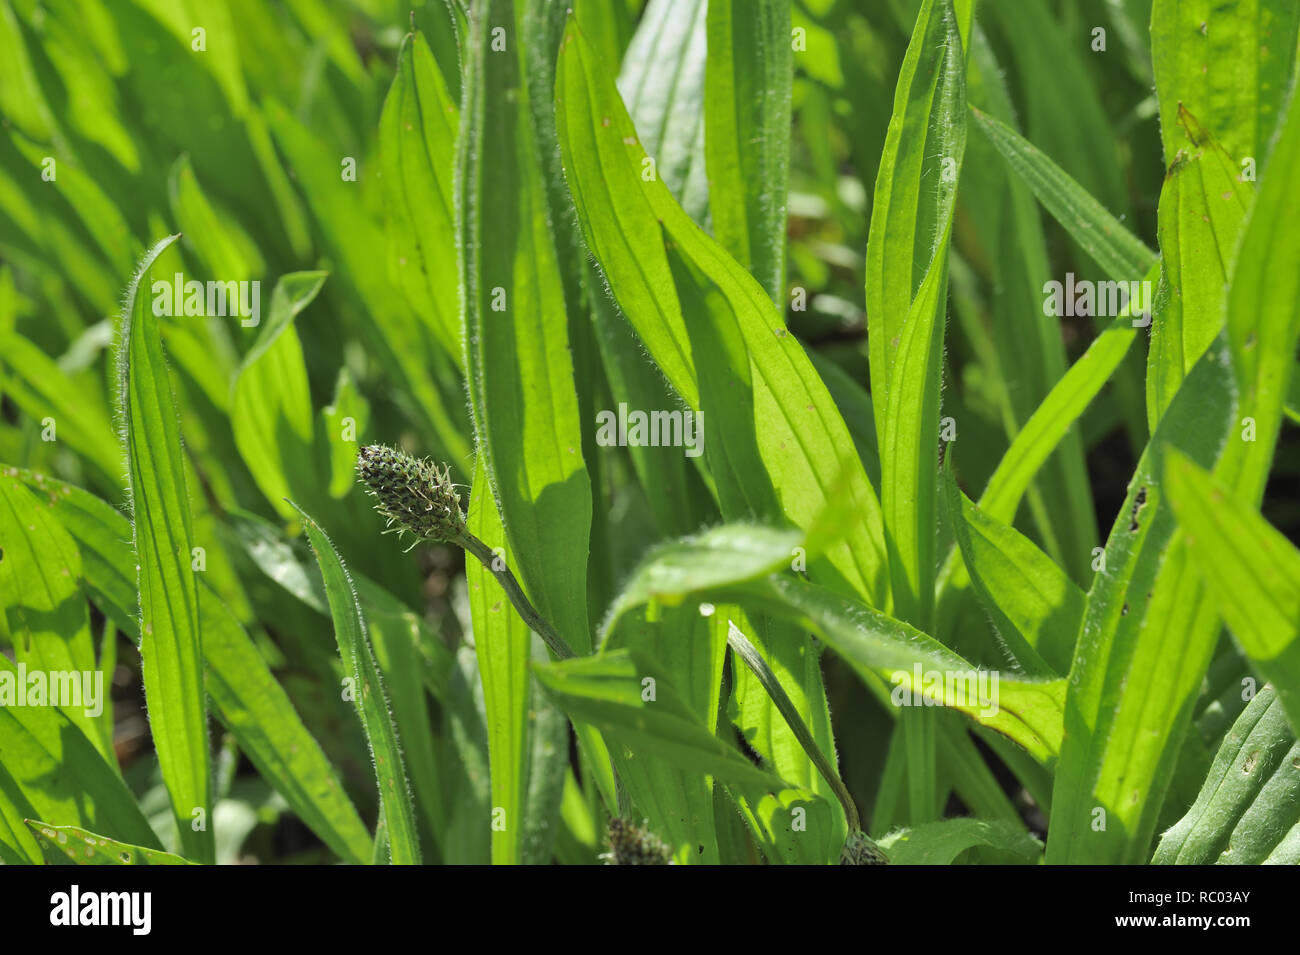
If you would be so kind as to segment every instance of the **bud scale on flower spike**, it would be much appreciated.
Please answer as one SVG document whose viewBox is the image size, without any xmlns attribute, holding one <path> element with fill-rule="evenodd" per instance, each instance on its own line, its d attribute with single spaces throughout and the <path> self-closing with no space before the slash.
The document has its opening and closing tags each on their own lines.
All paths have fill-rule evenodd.
<svg viewBox="0 0 1300 955">
<path fill-rule="evenodd" d="M 416 539 L 412 546 L 423 541 L 458 542 L 464 534 L 466 520 L 448 470 L 399 450 L 380 445 L 369 445 L 360 450 L 357 463 L 358 476 L 376 502 L 375 508 L 388 522 L 390 531 L 412 534 Z"/>
</svg>

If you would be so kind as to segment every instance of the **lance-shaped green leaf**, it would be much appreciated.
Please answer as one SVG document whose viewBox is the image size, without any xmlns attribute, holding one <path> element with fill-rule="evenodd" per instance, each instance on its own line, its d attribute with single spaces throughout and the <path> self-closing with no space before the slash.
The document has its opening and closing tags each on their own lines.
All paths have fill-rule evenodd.
<svg viewBox="0 0 1300 955">
<path fill-rule="evenodd" d="M 989 260 L 991 286 L 984 310 L 963 306 L 966 296 L 954 296 L 955 311 L 1000 409 L 1003 429 L 1010 441 L 1056 383 L 1064 376 L 1068 366 L 1062 324 L 1052 318 L 1027 320 L 1042 313 L 1042 286 L 1050 278 L 1049 249 L 1037 202 L 1024 182 L 1012 172 L 984 136 L 970 139 L 962 170 L 964 188 L 959 196 L 960 209 L 966 210 L 980 237 L 980 253 Z M 1083 439 L 1077 430 L 1067 434 L 1028 492 L 1028 505 L 1046 552 L 1078 582 L 1088 580 L 1090 552 L 1097 543 L 1096 513 L 1085 465 Z M 972 30 L 968 56 L 968 99 L 1015 129 L 1016 113 L 1006 81 L 986 34 L 977 26 Z M 961 274 L 953 276 L 958 287 L 970 285 Z"/>
<path fill-rule="evenodd" d="M 503 814 L 504 827 L 492 826 L 492 860 L 494 864 L 513 864 L 521 862 L 524 802 L 527 787 L 529 682 L 528 677 L 531 637 L 528 627 L 514 611 L 504 590 L 493 574 L 478 561 L 471 558 L 465 564 L 474 641 L 487 716 L 487 737 L 493 810 Z M 483 457 L 477 459 L 467 518 L 467 529 L 495 551 L 509 567 L 508 546 L 499 515 L 488 485 Z"/>
<path fill-rule="evenodd" d="M 950 865 L 965 851 L 979 847 L 986 847 L 1011 856 L 1026 864 L 1036 864 L 1041 858 L 1043 848 L 1041 843 L 1023 829 L 1003 821 L 956 817 L 890 833 L 879 840 L 880 847 L 888 852 L 892 865 Z"/>
<path fill-rule="evenodd" d="M 420 864 L 421 858 L 411 795 L 408 785 L 398 734 L 390 713 L 384 683 L 369 640 L 351 578 L 329 539 L 313 519 L 295 506 L 321 569 L 340 654 L 351 682 L 352 697 L 363 726 L 374 764 L 380 801 L 389 840 L 389 857 L 392 864 Z"/>
<path fill-rule="evenodd" d="M 873 403 L 878 431 L 885 442 L 888 398 L 895 385 L 894 369 L 902 352 L 904 330 L 913 325 L 932 326 L 943 319 L 935 313 L 946 296 L 937 283 L 945 281 L 946 252 L 965 140 L 965 67 L 957 22 L 950 0 L 926 0 L 921 6 L 895 89 L 894 104 L 876 183 L 866 261 L 866 296 Z M 931 283 L 931 312 L 912 313 L 926 283 Z M 929 356 L 924 347 L 912 353 L 910 375 L 926 375 L 915 366 Z M 933 336 L 922 331 L 920 345 L 928 344 Z"/>
<path fill-rule="evenodd" d="M 379 125 L 380 161 L 398 281 L 412 308 L 429 319 L 431 329 L 445 352 L 461 361 L 458 282 L 455 240 L 454 178 L 459 111 L 423 34 L 417 31 L 404 37 L 398 56 L 397 71 L 385 102 Z"/>
<path fill-rule="evenodd" d="M 717 0 L 708 4 L 708 55 L 705 107 L 705 147 L 709 184 L 709 205 L 716 239 L 757 279 L 774 302 L 781 303 L 784 295 L 786 227 L 785 204 L 789 164 L 793 65 L 790 0 L 759 0 L 755 3 Z"/>
<path fill-rule="evenodd" d="M 294 513 L 284 500 L 289 494 L 301 493 L 315 486 L 314 418 L 304 356 L 294 324 L 295 317 L 315 299 L 327 275 L 323 272 L 296 272 L 280 277 L 272 294 L 269 314 L 241 367 L 233 388 L 231 425 L 238 450 L 267 499 L 287 518 Z"/>
<path fill-rule="evenodd" d="M 239 622 L 206 582 L 200 589 L 200 606 L 205 623 L 206 686 L 220 721 L 231 731 L 240 749 L 267 782 L 284 797 L 292 811 L 340 858 L 355 865 L 367 861 L 371 840 L 362 821 L 320 745 L 303 724 L 290 699 Z"/>
<path fill-rule="evenodd" d="M 1128 281 L 1147 272 L 1156 261 L 1156 253 L 1152 252 L 1099 202 L 1054 162 L 1026 139 L 997 119 L 973 107 L 971 113 L 977 126 L 1002 155 L 1009 165 L 1028 185 L 1046 209 L 1114 281 Z"/>
<path fill-rule="evenodd" d="M 622 649 L 594 656 L 535 666 L 538 679 L 572 718 L 595 724 L 613 744 L 621 776 L 626 779 L 634 802 L 652 813 L 650 821 L 666 830 L 659 834 L 673 845 L 680 861 L 698 853 L 699 847 L 688 842 L 697 827 L 657 812 L 660 803 L 652 776 L 636 768 L 646 754 L 657 754 L 696 778 L 710 776 L 727 785 L 745 805 L 744 813 L 770 861 L 829 861 L 838 856 L 829 811 L 821 797 L 788 784 L 752 762 L 702 725 L 673 685 L 651 658 L 634 650 Z M 808 832 L 791 833 L 792 809 L 804 806 Z"/>
<path fill-rule="evenodd" d="M 1236 395 L 1222 337 L 1193 370 L 1153 436 L 1137 468 L 1107 542 L 1100 569 L 1090 590 L 1071 671 L 1065 742 L 1056 774 L 1048 846 L 1049 861 L 1138 861 L 1146 855 L 1171 760 L 1178 750 L 1169 744 L 1180 734 L 1213 649 L 1213 632 L 1205 639 L 1196 598 L 1180 606 L 1173 600 L 1189 570 L 1163 488 L 1164 460 L 1168 447 L 1177 447 L 1205 466 L 1214 462 L 1228 441 Z M 1100 811 L 1105 814 L 1105 829 L 1094 825 Z"/>
<path fill-rule="evenodd" d="M 211 821 L 211 785 L 197 584 L 191 562 L 191 550 L 195 545 L 177 414 L 163 352 L 158 322 L 148 304 L 152 264 L 177 237 L 172 236 L 157 243 L 143 259 L 128 289 L 123 310 L 118 349 L 118 397 L 128 468 L 138 575 L 142 669 L 152 735 L 186 855 L 203 863 L 215 860 Z"/>
<path fill-rule="evenodd" d="M 1187 373 L 1222 329 L 1224 318 L 1224 296 L 1236 246 L 1254 189 L 1240 179 L 1232 159 L 1191 113 L 1179 106 L 1179 121 L 1185 135 L 1166 175 L 1159 206 L 1159 221 L 1164 307 L 1156 309 L 1147 369 L 1147 403 L 1149 424 L 1153 431 Z"/>
<path fill-rule="evenodd" d="M 25 818 L 40 818 L 59 825 L 77 825 L 153 849 L 161 846 L 133 796 L 114 768 L 110 767 L 88 739 L 59 709 L 40 706 L 19 706 L 7 702 L 0 706 L 0 740 L 4 740 L 4 759 L 0 766 L 0 813 L 11 828 L 22 828 Z M 0 691 L 7 699 L 16 687 L 18 670 L 7 658 L 0 654 Z"/>
<path fill-rule="evenodd" d="M 1106 696 L 1092 740 L 1072 723 L 1068 735 L 1083 751 L 1105 739 L 1104 752 L 1084 756 L 1092 763 L 1085 782 L 1074 776 L 1081 752 L 1064 753 L 1057 774 L 1057 794 L 1065 785 L 1073 797 L 1092 789 L 1091 803 L 1111 813 L 1112 826 L 1104 833 L 1090 833 L 1084 807 L 1075 805 L 1062 819 L 1055 796 L 1048 855 L 1060 859 L 1141 861 L 1146 855 L 1173 759 L 1218 637 L 1219 619 L 1212 599 L 1191 564 L 1184 536 L 1171 542 L 1156 575 L 1151 559 L 1135 568 L 1129 596 L 1116 615 L 1117 587 L 1110 585 L 1095 607 L 1090 593 L 1088 615 L 1103 643 L 1116 633 L 1118 652 L 1097 650 L 1081 635 L 1077 654 L 1085 661 L 1070 674 L 1085 715 L 1099 690 Z M 1226 331 L 1230 360 L 1216 344 L 1200 361 L 1171 406 L 1161 429 L 1182 405 L 1190 414 L 1167 439 L 1203 468 L 1213 463 L 1215 477 L 1247 506 L 1257 506 L 1262 497 L 1280 427 L 1300 329 L 1300 239 L 1288 225 L 1300 216 L 1300 180 L 1282 171 L 1300 163 L 1300 111 L 1290 111 L 1274 150 L 1273 174 L 1265 176 L 1240 245 L 1228 291 Z M 1144 457 L 1145 506 L 1156 505 L 1154 541 L 1169 534 L 1170 508 L 1163 498 L 1162 443 L 1157 439 Z M 1140 630 L 1136 637 L 1124 608 L 1140 608 Z M 1052 841 L 1058 819 L 1071 836 Z M 1108 546 L 1107 561 L 1115 573 Z"/>
<path fill-rule="evenodd" d="M 1230 490 L 1204 472 L 1184 456 L 1172 452 L 1166 463 L 1166 490 L 1183 531 L 1193 563 L 1214 598 L 1215 606 L 1239 643 L 1263 676 L 1272 682 L 1294 728 L 1300 728 L 1300 553 L 1285 536 L 1268 524 L 1257 511 L 1236 500 Z"/>
<path fill-rule="evenodd" d="M 66 373 L 36 345 L 17 333 L 11 332 L 0 337 L 3 361 L 9 373 L 5 381 L 5 393 L 23 412 L 46 428 L 48 418 L 54 419 L 56 439 L 67 444 L 85 458 L 97 476 L 107 483 L 115 484 L 120 476 L 120 447 L 114 439 L 112 427 L 102 394 L 94 385 Z"/>
<path fill-rule="evenodd" d="M 762 569 L 787 558 L 787 542 L 773 533 L 755 534 L 752 528 L 723 525 L 702 535 L 661 546 L 655 553 L 663 558 L 660 566 L 652 554 L 636 573 L 611 615 L 611 623 L 617 623 L 639 603 L 651 601 L 675 607 L 689 601 L 739 604 L 751 612 L 768 612 L 809 627 L 868 681 L 893 682 L 895 695 L 919 705 L 948 704 L 1020 743 L 1041 762 L 1048 762 L 1060 747 L 1064 680 L 1041 681 L 1019 675 L 981 671 L 931 637 L 864 604 L 812 584 L 780 575 L 762 575 Z M 948 673 L 975 680 L 958 686 L 944 684 Z M 737 557 L 725 564 L 715 558 L 722 547 L 734 551 Z M 708 573 L 693 573 L 691 567 L 711 567 Z M 998 700 L 989 698 L 996 684 Z"/>
<path fill-rule="evenodd" d="M 1293 226 L 1300 217 L 1300 178 L 1293 174 L 1300 162 L 1300 109 L 1294 106 L 1288 111 L 1274 147 L 1273 159 L 1261 183 L 1235 260 L 1227 298 L 1227 333 L 1242 404 L 1239 410 L 1240 441 L 1232 441 L 1215 475 L 1243 501 L 1256 506 L 1260 503 L 1278 439 L 1291 382 L 1297 373 L 1295 357 L 1300 331 L 1300 234 Z"/>
<path fill-rule="evenodd" d="M 782 513 L 794 524 L 806 528 L 825 505 L 828 485 L 843 471 L 850 473 L 845 496 L 853 505 L 845 542 L 830 551 L 830 562 L 848 586 L 879 604 L 885 602 L 884 564 L 878 502 L 855 455 L 843 420 L 800 345 L 790 336 L 760 285 L 715 243 L 697 229 L 654 174 L 654 160 L 644 152 L 614 87 L 572 23 L 564 36 L 557 74 L 557 119 L 566 174 L 589 248 L 600 264 L 623 311 L 672 386 L 693 410 L 700 410 L 702 393 L 677 283 L 686 274 L 708 282 L 688 292 L 698 300 L 711 294 L 723 300 L 713 315 L 729 316 L 749 355 L 752 395 L 750 420 L 718 423 L 753 434 Z M 670 263 L 667 245 L 676 246 L 677 272 Z M 728 331 L 715 325 L 710 335 Z"/>
<path fill-rule="evenodd" d="M 1164 834 L 1151 862 L 1158 864 L 1248 864 L 1271 863 L 1294 864 L 1296 860 L 1295 833 L 1300 824 L 1300 747 L 1277 693 L 1266 685 L 1255 695 L 1224 738 L 1197 799 L 1184 817 Z"/>
<path fill-rule="evenodd" d="M 333 402 L 320 411 L 320 420 L 329 447 L 330 469 L 329 494 L 335 498 L 343 498 L 355 483 L 355 467 L 357 448 L 362 444 L 370 418 L 370 403 L 362 393 L 348 368 L 344 366 L 340 370 L 336 381 Z"/>
<path fill-rule="evenodd" d="M 733 584 L 768 575 L 788 565 L 804 538 L 799 532 L 754 525 L 727 524 L 709 529 L 693 536 L 657 545 L 649 551 L 629 579 L 602 626 L 604 638 L 616 627 L 621 616 L 630 609 L 654 601 L 670 607 L 681 605 L 688 594 L 718 586 Z"/>
<path fill-rule="evenodd" d="M 856 806 L 830 758 L 823 752 L 805 723 L 800 713 L 763 657 L 735 623 L 729 619 L 727 641 L 731 649 L 760 683 L 808 758 L 813 762 L 822 778 L 832 789 L 844 813 L 849 833 L 861 831 L 861 823 Z"/>
<path fill-rule="evenodd" d="M 462 122 L 459 176 L 466 357 L 478 449 L 485 459 L 487 475 L 522 582 L 541 613 L 579 654 L 592 646 L 585 602 L 574 597 L 585 592 L 592 502 L 590 481 L 583 462 L 581 428 L 569 349 L 565 301 L 531 115 L 520 42 L 507 40 L 506 56 L 493 50 L 493 34 L 519 37 L 515 4 L 509 0 L 481 0 L 471 33 Z"/>
<path fill-rule="evenodd" d="M 1094 340 L 1085 353 L 1053 387 L 1017 435 L 990 478 L 978 503 L 985 516 L 1010 524 L 1024 496 L 1045 462 L 1120 365 L 1137 335 L 1126 307 L 1118 319 Z M 941 573 L 937 615 L 937 632 L 949 632 L 955 614 L 960 608 L 963 594 L 970 583 L 969 572 L 958 558 L 960 551 L 955 547 L 949 554 Z M 1153 267 L 1147 278 L 1153 281 L 1157 274 Z"/>
<path fill-rule="evenodd" d="M 57 826 L 36 820 L 26 820 L 27 826 L 35 836 L 47 863 L 53 865 L 67 864 L 86 865 L 189 865 L 194 864 L 181 856 L 115 840 L 75 826 Z"/>
<path fill-rule="evenodd" d="M 1010 62 L 1016 69 L 1028 138 L 1056 152 L 1065 171 L 1119 216 L 1126 215 L 1128 198 L 1115 129 L 1092 72 L 1092 64 L 1105 55 L 1091 48 L 1097 38 L 1075 24 L 1061 22 L 1049 0 L 1025 0 L 1014 5 L 988 3 L 983 11 L 985 24 L 995 20 Z"/>
<path fill-rule="evenodd" d="M 947 290 L 947 252 L 966 137 L 965 62 L 957 18 L 950 0 L 927 0 L 922 4 L 900 72 L 875 191 L 866 258 L 866 296 L 871 387 L 882 465 L 881 496 L 894 613 L 923 630 L 932 630 L 935 590 L 938 440 Z M 905 713 L 900 730 L 907 746 L 909 805 L 913 822 L 924 822 L 939 812 L 935 771 L 935 728 L 928 712 Z"/>
<path fill-rule="evenodd" d="M 612 633 L 603 656 L 619 648 L 632 648 L 657 667 L 653 683 L 647 684 L 642 676 L 642 694 L 657 702 L 661 681 L 671 687 L 686 716 L 709 732 L 717 732 L 720 693 L 727 643 L 716 627 L 723 621 L 701 615 L 694 606 L 644 608 L 627 614 Z M 634 804 L 635 811 L 649 817 L 671 845 L 697 850 L 682 852 L 679 857 L 684 864 L 719 864 L 720 846 L 714 809 L 716 781 L 648 745 L 630 749 L 613 736 L 608 737 L 618 775 Z"/>
<path fill-rule="evenodd" d="M 708 32 L 707 27 L 708 5 L 706 0 L 650 0 L 625 51 L 618 74 L 618 88 L 648 155 L 655 158 L 656 173 L 695 222 L 704 223 L 709 214 L 709 184 L 705 152 Z M 585 42 L 602 47 L 590 50 L 594 58 L 602 55 L 608 38 L 588 35 L 586 25 L 593 13 L 580 11 L 577 21 Z M 597 2 L 582 2 L 582 7 L 606 6 Z M 612 70 L 619 64 L 609 61 L 607 69 Z"/>
<path fill-rule="evenodd" d="M 416 421 L 444 450 L 444 456 L 454 468 L 465 468 L 469 453 L 455 355 L 442 349 L 433 330 L 431 316 L 411 310 L 404 297 L 394 291 L 385 255 L 388 245 L 382 230 L 361 198 L 356 183 L 341 179 L 339 162 L 333 151 L 318 135 L 277 102 L 268 102 L 265 107 L 270 127 L 303 192 L 338 268 L 333 270 L 359 309 L 361 337 L 394 384 L 393 393 L 399 396 Z"/>
<path fill-rule="evenodd" d="M 945 469 L 947 515 L 976 592 L 1012 655 L 1027 672 L 1042 675 L 1067 673 L 1071 667 L 1074 644 L 1082 618 L 1085 602 L 1084 594 L 1048 556 L 1012 526 L 990 517 L 958 490 L 950 469 Z"/>
<path fill-rule="evenodd" d="M 1051 390 L 1017 435 L 990 478 L 979 501 L 980 507 L 990 516 L 1007 523 L 1014 520 L 1017 509 L 1034 477 L 1070 428 L 1075 424 L 1121 363 L 1137 335 L 1126 309 L 1090 346 Z M 1156 272 L 1152 269 L 1147 278 L 1155 278 Z"/>
<path fill-rule="evenodd" d="M 1221 144 L 1235 164 L 1249 156 L 1262 171 L 1268 148 L 1292 82 L 1300 21 L 1300 7 L 1286 0 L 1155 0 L 1151 8 L 1151 47 L 1166 163 L 1172 163 L 1184 140 L 1178 124 L 1181 109 L 1189 110 Z"/>
<path fill-rule="evenodd" d="M 111 765 L 114 761 L 112 745 L 112 705 L 107 696 L 111 675 L 97 669 L 86 602 L 78 584 L 82 576 L 81 558 L 74 541 L 41 503 L 11 472 L 0 479 L 0 604 L 0 631 L 13 649 L 14 659 L 28 669 L 46 674 L 48 698 L 42 696 L 41 705 L 56 705 L 85 733 Z"/>
<path fill-rule="evenodd" d="M 800 580 L 776 575 L 722 591 L 736 601 L 766 608 L 810 625 L 816 634 L 867 680 L 873 675 L 895 686 L 890 699 L 897 706 L 947 706 L 1016 741 L 1039 762 L 1049 766 L 1061 748 L 1066 681 L 1062 679 L 1048 681 L 978 668 L 930 637 L 907 624 L 857 602 Z"/>
<path fill-rule="evenodd" d="M 243 627 L 210 586 L 199 586 L 200 614 L 205 626 L 204 653 L 207 689 L 219 719 L 233 734 L 240 749 L 300 818 L 341 858 L 355 863 L 368 859 L 370 837 L 330 763 Z M 110 504 L 79 488 L 32 472 L 7 469 L 40 497 L 78 546 L 83 570 L 82 585 L 100 610 L 126 632 L 138 636 L 138 621 L 134 618 L 136 598 L 129 521 Z M 320 607 L 326 612 L 323 592 Z"/>
<path fill-rule="evenodd" d="M 656 0 L 648 5 L 635 30 L 618 75 L 619 88 L 648 153 L 656 157 L 656 173 L 697 223 L 706 223 L 708 216 L 708 188 L 703 151 L 703 107 L 706 41 L 705 16 L 707 5 L 699 0 Z M 662 374 L 637 341 L 637 333 L 622 314 L 593 265 L 589 264 L 586 278 L 594 334 L 613 400 L 632 409 L 672 409 L 681 403 Z M 687 533 L 705 521 L 708 503 L 690 474 L 692 463 L 683 455 L 663 453 L 655 447 L 629 446 L 627 450 L 662 534 L 674 536 Z M 602 2 L 583 2 L 576 7 L 576 20 L 583 35 L 612 71 L 617 63 L 609 58 L 620 43 L 615 28 L 618 15 Z M 561 181 L 566 203 L 572 204 L 568 187 Z"/>
<path fill-rule="evenodd" d="M 186 245 L 192 247 L 210 276 L 223 282 L 259 279 L 267 267 L 256 245 L 228 211 L 215 207 L 199 184 L 188 155 L 181 155 L 173 165 L 168 177 L 168 195 L 171 209 L 179 228 L 186 235 Z"/>
</svg>

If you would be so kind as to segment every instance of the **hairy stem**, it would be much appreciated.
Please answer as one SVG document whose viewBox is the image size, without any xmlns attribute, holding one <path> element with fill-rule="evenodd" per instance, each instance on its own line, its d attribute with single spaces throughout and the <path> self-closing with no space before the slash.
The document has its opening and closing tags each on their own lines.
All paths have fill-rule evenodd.
<svg viewBox="0 0 1300 955">
<path fill-rule="evenodd" d="M 861 825 L 857 807 L 834 766 L 814 740 L 811 733 L 773 672 L 754 646 L 734 624 L 729 622 L 728 642 L 732 649 L 756 676 L 784 718 L 797 739 L 818 770 L 834 792 L 844 811 L 850 832 L 860 831 Z"/>
<path fill-rule="evenodd" d="M 475 557 L 496 577 L 520 616 L 533 632 L 537 633 L 558 660 L 574 658 L 575 654 L 563 639 L 530 602 L 509 567 L 482 541 L 467 531 L 462 531 L 454 541 Z"/>
</svg>

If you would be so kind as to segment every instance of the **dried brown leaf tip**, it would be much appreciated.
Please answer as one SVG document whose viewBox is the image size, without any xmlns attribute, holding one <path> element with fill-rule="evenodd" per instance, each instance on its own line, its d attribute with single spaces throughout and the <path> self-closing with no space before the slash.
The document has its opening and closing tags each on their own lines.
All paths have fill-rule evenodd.
<svg viewBox="0 0 1300 955">
<path fill-rule="evenodd" d="M 376 511 L 387 519 L 389 531 L 401 534 L 410 532 L 417 541 L 455 541 L 465 532 L 465 516 L 447 468 L 383 445 L 369 445 L 358 453 L 357 472 L 369 495 L 374 498 Z"/>
<path fill-rule="evenodd" d="M 609 823 L 607 841 L 610 851 L 600 857 L 611 865 L 672 865 L 671 848 L 647 829 L 623 818 L 612 818 Z"/>
</svg>

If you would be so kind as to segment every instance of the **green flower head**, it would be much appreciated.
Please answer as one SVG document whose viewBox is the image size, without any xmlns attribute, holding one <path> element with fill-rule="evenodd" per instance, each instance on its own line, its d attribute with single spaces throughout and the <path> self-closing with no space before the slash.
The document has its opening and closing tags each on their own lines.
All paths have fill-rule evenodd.
<svg viewBox="0 0 1300 955">
<path fill-rule="evenodd" d="M 465 516 L 447 468 L 383 445 L 369 445 L 359 451 L 357 472 L 368 493 L 376 500 L 375 509 L 388 520 L 389 529 L 400 534 L 409 532 L 419 541 L 455 541 L 465 532 Z"/>
<path fill-rule="evenodd" d="M 609 852 L 601 856 L 608 865 L 672 865 L 672 849 L 646 828 L 626 819 L 615 817 L 610 820 L 607 833 Z"/>
</svg>

